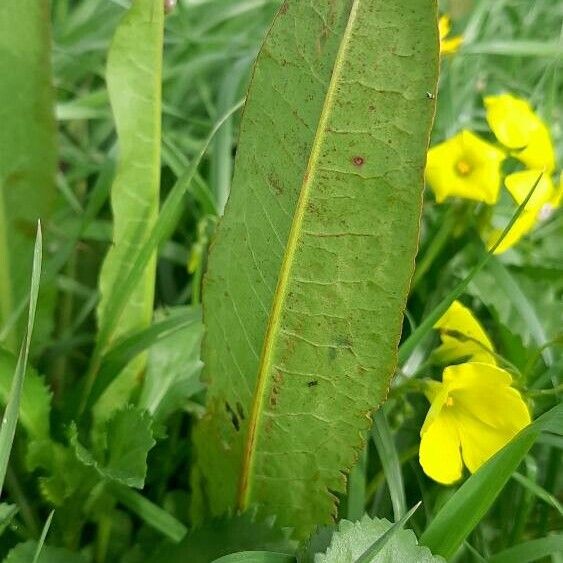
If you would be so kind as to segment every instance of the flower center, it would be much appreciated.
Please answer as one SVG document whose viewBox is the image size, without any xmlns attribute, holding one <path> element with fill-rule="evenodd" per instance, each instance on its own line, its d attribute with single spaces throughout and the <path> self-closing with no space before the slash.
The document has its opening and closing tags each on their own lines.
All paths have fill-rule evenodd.
<svg viewBox="0 0 563 563">
<path fill-rule="evenodd" d="M 473 169 L 471 165 L 467 160 L 462 159 L 456 162 L 456 170 L 458 174 L 459 175 L 463 177 L 467 176 L 471 173 Z"/>
<path fill-rule="evenodd" d="M 448 407 L 452 407 L 454 405 L 454 401 L 452 397 L 450 396 L 448 396 L 446 402 L 446 406 Z"/>
</svg>

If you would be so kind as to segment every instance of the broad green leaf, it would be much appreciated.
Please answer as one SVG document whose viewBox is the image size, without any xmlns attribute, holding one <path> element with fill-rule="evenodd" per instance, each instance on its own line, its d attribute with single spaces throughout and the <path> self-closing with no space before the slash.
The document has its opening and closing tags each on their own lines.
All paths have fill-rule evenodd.
<svg viewBox="0 0 563 563">
<path fill-rule="evenodd" d="M 278 528 L 270 517 L 267 521 L 256 519 L 254 511 L 249 511 L 245 514 L 208 520 L 201 527 L 193 529 L 179 544 L 174 545 L 169 542 L 165 543 L 156 550 L 150 561 L 156 563 L 163 561 L 170 563 L 208 563 L 220 557 L 237 552 L 255 550 L 264 550 L 292 555 L 297 545 L 289 539 L 289 531 Z"/>
<path fill-rule="evenodd" d="M 487 512 L 509 479 L 538 437 L 543 431 L 562 435 L 563 423 L 563 404 L 560 404 L 543 415 L 523 430 L 510 442 L 465 482 L 439 511 L 421 537 L 421 542 L 434 552 L 448 558 L 453 556 L 465 539 Z"/>
<path fill-rule="evenodd" d="M 162 4 L 153 0 L 135 0 L 118 27 L 109 52 L 106 76 L 108 89 L 118 135 L 119 155 L 116 177 L 110 194 L 113 213 L 113 242 L 103 265 L 99 283 L 101 294 L 98 315 L 101 332 L 113 312 L 108 306 L 117 281 L 130 266 L 134 253 L 146 239 L 158 216 L 160 181 L 161 106 L 163 30 L 164 13 Z M 150 324 L 153 309 L 156 257 L 154 253 L 141 276 L 129 294 L 127 305 L 121 313 L 113 334 L 114 338 L 145 328 Z M 104 419 L 126 402 L 147 359 L 142 355 L 120 374 L 99 401 L 96 411 L 99 418 Z"/>
<path fill-rule="evenodd" d="M 419 546 L 414 531 L 395 528 L 392 536 L 388 536 L 385 544 L 373 554 L 364 558 L 368 549 L 373 548 L 379 539 L 393 529 L 393 524 L 383 519 L 372 519 L 365 515 L 362 520 L 355 523 L 345 520 L 341 521 L 328 549 L 325 554 L 316 554 L 315 563 L 355 563 L 360 561 L 367 563 L 378 561 L 384 561 L 390 563 L 404 563 L 408 562 L 427 563 L 436 563 L 444 561 L 441 557 L 433 556 L 427 547 Z"/>
<path fill-rule="evenodd" d="M 330 521 L 335 512 L 335 492 L 345 492 L 345 474 L 355 461 L 370 423 L 368 413 L 384 400 L 396 362 L 398 339 L 416 251 L 421 204 L 422 177 L 434 102 L 438 61 L 435 2 L 431 0 L 356 0 L 348 2 L 290 0 L 284 3 L 258 57 L 243 118 L 231 196 L 212 247 L 204 291 L 204 371 L 209 384 L 208 413 L 194 435 L 212 511 L 219 514 L 234 506 L 243 510 L 257 502 L 266 514 L 276 514 L 283 525 L 295 526 L 297 536 L 305 537 L 318 524 Z"/>
<path fill-rule="evenodd" d="M 27 368 L 21 395 L 19 417 L 22 425 L 33 439 L 44 439 L 49 436 L 51 399 L 52 395 L 43 378 L 32 368 Z M 0 403 L 7 404 L 17 362 L 16 358 L 10 353 L 0 348 Z"/>
<path fill-rule="evenodd" d="M 76 426 L 71 426 L 70 439 L 77 457 L 84 465 L 93 467 L 102 477 L 133 487 L 142 488 L 145 480 L 147 467 L 146 462 L 148 453 L 155 443 L 151 429 L 152 423 L 150 416 L 146 412 L 134 407 L 128 407 L 114 412 L 110 419 L 106 422 L 104 435 L 105 441 L 105 452 L 97 458 L 79 442 Z"/>
<path fill-rule="evenodd" d="M 36 563 L 87 563 L 88 559 L 84 556 L 80 554 L 71 552 L 65 549 L 47 546 L 42 549 Z M 38 545 L 37 541 L 28 541 L 18 545 L 8 553 L 8 556 L 4 559 L 4 563 L 29 563 L 33 561 Z"/>
<path fill-rule="evenodd" d="M 0 2 L 0 148 L 0 327 L 4 326 L 16 311 L 18 304 L 29 293 L 32 259 L 37 219 L 42 219 L 46 224 L 56 194 L 55 179 L 57 165 L 54 102 L 50 62 L 51 50 L 49 0 L 20 0 L 20 2 Z M 25 319 L 20 319 L 4 336 L 3 346 L 16 353 L 25 331 Z M 43 309 L 40 305 L 38 319 Z"/>
</svg>

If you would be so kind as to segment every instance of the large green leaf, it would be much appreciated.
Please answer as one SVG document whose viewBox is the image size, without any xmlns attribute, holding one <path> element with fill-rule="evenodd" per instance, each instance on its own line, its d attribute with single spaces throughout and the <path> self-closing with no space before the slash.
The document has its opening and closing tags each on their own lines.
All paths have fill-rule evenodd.
<svg viewBox="0 0 563 563">
<path fill-rule="evenodd" d="M 33 250 L 37 220 L 48 218 L 56 192 L 55 179 L 57 164 L 53 89 L 51 81 L 51 48 L 49 6 L 49 0 L 23 0 L 16 2 L 0 2 L 0 136 L 0 327 L 8 323 L 16 312 L 26 310 L 18 306 L 29 294 Z M 7 333 L 3 344 L 12 352 L 16 352 L 24 333 L 26 319 L 22 315 Z"/>
<path fill-rule="evenodd" d="M 257 502 L 267 514 L 276 514 L 281 524 L 295 526 L 297 535 L 305 536 L 317 524 L 330 521 L 335 511 L 335 492 L 345 491 L 345 472 L 350 469 L 362 444 L 362 433 L 369 428 L 369 412 L 384 400 L 396 362 L 398 339 L 417 246 L 423 170 L 434 105 L 438 59 L 435 0 L 360 0 L 336 2 L 329 0 L 285 1 L 258 57 L 242 123 L 232 193 L 212 247 L 204 291 L 205 343 L 203 356 L 209 388 L 208 413 L 195 433 L 199 459 L 212 512 L 220 513 L 234 506 L 242 510 Z"/>
<path fill-rule="evenodd" d="M 153 308 L 156 256 L 152 257 L 143 274 L 129 295 L 128 302 L 116 324 L 108 305 L 117 281 L 131 266 L 132 257 L 145 240 L 158 215 L 160 175 L 162 50 L 163 46 L 163 9 L 161 3 L 150 0 L 135 0 L 116 31 L 108 56 L 107 83 L 119 141 L 119 159 L 116 177 L 111 192 L 113 215 L 113 243 L 104 262 L 99 284 L 102 296 L 98 311 L 100 330 L 104 330 L 107 323 L 113 323 L 113 339 L 144 328 L 150 324 Z M 97 413 L 103 418 L 126 401 L 146 360 L 142 355 L 123 371 L 100 400 Z"/>
</svg>

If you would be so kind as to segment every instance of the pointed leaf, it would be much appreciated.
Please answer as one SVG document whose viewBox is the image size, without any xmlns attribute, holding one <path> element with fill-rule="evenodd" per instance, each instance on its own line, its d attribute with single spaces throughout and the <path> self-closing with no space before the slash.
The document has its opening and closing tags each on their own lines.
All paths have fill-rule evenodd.
<svg viewBox="0 0 563 563">
<path fill-rule="evenodd" d="M 283 4 L 258 58 L 244 113 L 231 197 L 212 247 L 204 291 L 204 317 L 207 332 L 204 343 L 205 375 L 210 384 L 207 415 L 196 434 L 199 458 L 213 512 L 220 513 L 233 506 L 243 510 L 255 502 L 303 537 L 335 513 L 335 491 L 345 491 L 345 475 L 356 458 L 369 423 L 368 413 L 384 399 L 396 362 L 397 344 L 417 246 L 423 171 L 434 102 L 438 59 L 435 1 L 431 0 L 356 0 L 348 2 L 289 0 Z"/>
</svg>

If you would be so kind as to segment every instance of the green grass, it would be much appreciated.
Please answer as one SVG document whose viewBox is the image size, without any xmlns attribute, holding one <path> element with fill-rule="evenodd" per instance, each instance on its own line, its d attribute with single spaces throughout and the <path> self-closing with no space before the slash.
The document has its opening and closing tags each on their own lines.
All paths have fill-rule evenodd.
<svg viewBox="0 0 563 563">
<path fill-rule="evenodd" d="M 68 561 L 141 563 L 159 560 L 155 549 L 173 549 L 172 543 L 184 538 L 168 561 L 211 561 L 207 548 L 241 551 L 295 552 L 296 545 L 273 519 L 263 522 L 246 515 L 211 523 L 203 517 L 202 477 L 195 468 L 191 434 L 205 407 L 205 388 L 199 381 L 201 279 L 206 269 L 209 244 L 229 191 L 240 121 L 239 102 L 245 95 L 252 64 L 280 0 L 180 0 L 165 24 L 160 218 L 134 257 L 134 267 L 117 279 L 104 326 L 98 332 L 99 272 L 112 238 L 112 214 L 109 200 L 117 159 L 116 136 L 104 75 L 110 41 L 129 2 L 125 0 L 52 0 L 53 65 L 58 133 L 57 193 L 52 215 L 44 226 L 43 265 L 39 306 L 29 362 L 40 375 L 25 378 L 21 403 L 50 414 L 49 439 L 22 412 L 12 447 L 11 424 L 0 431 L 0 475 L 6 474 L 1 511 L 0 559 L 23 542 L 36 542 L 19 550 L 32 556 L 45 544 L 37 562 L 51 561 L 56 548 L 66 549 Z M 439 378 L 442 367 L 431 357 L 439 339 L 431 327 L 459 288 L 462 300 L 476 314 L 527 397 L 535 419 L 561 404 L 562 342 L 561 332 L 563 215 L 559 210 L 507 254 L 487 259 L 477 231 L 488 215 L 484 206 L 456 199 L 439 206 L 427 189 L 421 228 L 420 249 L 399 352 L 400 366 L 371 441 L 352 474 L 347 495 L 341 495 L 339 517 L 353 519 L 365 511 L 370 516 L 398 522 L 421 499 L 422 505 L 407 523 L 422 541 L 452 561 L 561 561 L 562 442 L 557 430 L 529 431 L 474 476 L 450 488 L 436 484 L 423 474 L 417 456 L 420 429 L 428 408 L 417 383 L 422 377 Z M 443 60 L 432 143 L 438 143 L 466 127 L 492 140 L 485 118 L 483 96 L 506 91 L 527 98 L 544 118 L 553 135 L 560 171 L 563 160 L 563 4 L 553 0 L 450 0 L 439 5 L 452 16 L 454 34 L 465 35 L 461 50 Z M 144 420 L 157 445 L 140 445 L 132 464 L 125 439 L 140 430 L 126 421 L 93 422 L 92 406 L 123 367 L 144 353 L 147 363 L 142 375 L 152 388 L 136 387 L 129 400 L 149 407 L 155 419 L 147 422 L 136 408 L 134 420 Z M 110 344 L 116 322 L 153 252 L 157 252 L 154 322 Z M 13 327 L 25 324 L 29 295 L 10 305 L 12 316 L 0 322 L 0 348 L 14 351 Z M 0 362 L 2 389 L 22 385 L 26 358 L 20 357 L 15 377 L 9 361 Z M 126 485 L 138 478 L 146 458 L 144 486 L 137 490 Z M 287 555 L 255 555 L 260 560 L 290 560 Z M 38 390 L 35 403 L 28 402 L 25 385 Z M 5 414 L 15 426 L 14 402 L 8 402 Z M 160 396 L 158 383 L 162 373 L 168 378 Z M 326 551 L 320 535 L 311 543 Z M 42 312 L 53 310 L 50 323 Z"/>
</svg>

